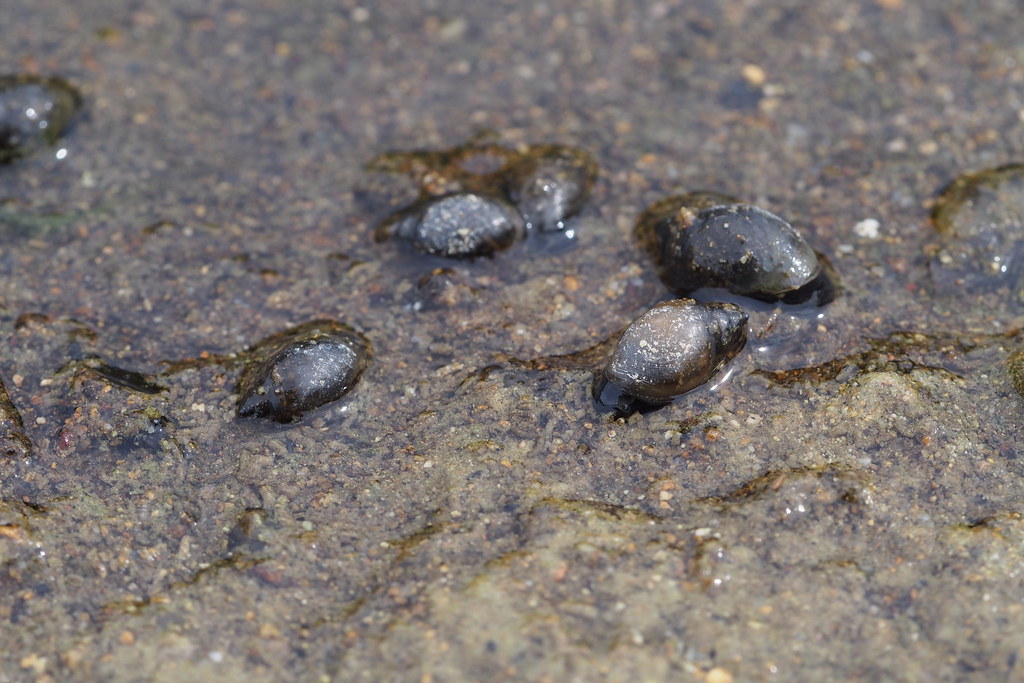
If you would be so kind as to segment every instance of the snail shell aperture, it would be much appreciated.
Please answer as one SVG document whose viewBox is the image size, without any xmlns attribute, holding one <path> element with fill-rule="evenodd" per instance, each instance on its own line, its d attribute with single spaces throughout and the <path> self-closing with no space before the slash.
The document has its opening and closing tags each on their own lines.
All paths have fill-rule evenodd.
<svg viewBox="0 0 1024 683">
<path fill-rule="evenodd" d="M 629 398 L 651 405 L 662 404 L 705 383 L 724 364 L 742 349 L 746 341 L 748 315 L 736 305 L 724 303 L 702 304 L 690 299 L 680 299 L 660 303 L 633 322 L 622 334 L 605 369 L 595 382 L 593 390 L 596 399 L 605 406 L 618 408 L 622 412 L 633 412 L 628 406 Z M 625 405 L 623 399 L 608 392 L 609 384 L 627 397 Z"/>
</svg>

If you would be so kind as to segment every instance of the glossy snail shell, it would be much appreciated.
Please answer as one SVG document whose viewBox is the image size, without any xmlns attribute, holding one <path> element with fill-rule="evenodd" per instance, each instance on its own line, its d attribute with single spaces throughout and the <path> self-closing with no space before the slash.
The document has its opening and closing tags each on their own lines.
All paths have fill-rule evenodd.
<svg viewBox="0 0 1024 683">
<path fill-rule="evenodd" d="M 516 208 L 502 198 L 469 192 L 459 192 L 424 199 L 393 216 L 377 229 L 377 240 L 393 237 L 408 243 L 418 252 L 442 257 L 467 259 L 491 255 L 508 247 L 525 236 L 527 227 Z"/>
<path fill-rule="evenodd" d="M 779 216 L 755 206 L 735 201 L 726 196 L 710 193 L 690 193 L 658 202 L 647 210 L 638 223 L 637 234 L 653 258 L 662 281 L 674 294 L 685 295 L 705 287 L 725 288 L 736 294 L 771 300 L 780 299 L 814 282 L 822 269 L 815 252 L 792 226 Z"/>
<path fill-rule="evenodd" d="M 372 353 L 369 341 L 351 327 L 332 320 L 317 320 L 291 329 L 262 341 L 252 349 L 255 359 L 243 372 L 238 388 L 239 396 L 236 411 L 237 417 L 264 417 L 280 422 L 291 422 L 299 419 L 306 412 L 339 399 L 351 390 L 368 364 Z"/>
<path fill-rule="evenodd" d="M 748 315 L 737 306 L 725 303 L 703 304 L 690 299 L 679 299 L 661 303 L 639 317 L 622 334 L 603 373 L 595 383 L 594 392 L 600 403 L 609 383 L 627 396 L 649 404 L 664 403 L 707 382 L 721 366 L 736 355 L 743 347 L 746 341 Z"/>
<path fill-rule="evenodd" d="M 60 78 L 20 74 L 16 75 L 0 75 L 0 164 L 9 163 L 57 140 L 72 121 L 81 103 L 81 98 L 77 90 Z"/>
</svg>

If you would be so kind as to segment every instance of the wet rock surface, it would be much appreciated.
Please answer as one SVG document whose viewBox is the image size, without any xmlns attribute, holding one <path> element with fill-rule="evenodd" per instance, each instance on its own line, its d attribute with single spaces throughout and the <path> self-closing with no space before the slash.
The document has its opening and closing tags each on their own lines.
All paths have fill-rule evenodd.
<svg viewBox="0 0 1024 683">
<path fill-rule="evenodd" d="M 142 3 L 120 14 L 99 3 L 38 0 L 7 5 L 0 59 L 11 70 L 60 74 L 82 87 L 89 114 L 76 120 L 63 161 L 41 152 L 0 168 L 0 375 L 32 452 L 0 459 L 0 672 L 14 680 L 408 680 L 544 678 L 714 680 L 1012 680 L 1021 677 L 1020 554 L 1024 401 L 1016 389 L 1024 310 L 1009 283 L 936 291 L 932 249 L 946 240 L 932 223 L 932 203 L 955 177 L 1023 161 L 1019 7 L 995 3 L 832 2 L 788 8 L 772 3 L 376 3 Z M 728 365 L 728 381 L 704 384 L 656 411 L 619 418 L 597 412 L 589 386 L 608 361 L 616 334 L 667 294 L 633 230 L 644 207 L 690 188 L 711 188 L 782 216 L 832 260 L 844 289 L 827 307 L 793 307 L 724 292 L 750 315 L 747 346 Z M 548 143 L 588 150 L 602 168 L 582 209 L 565 223 L 577 236 L 570 250 L 534 252 L 535 234 L 491 258 L 440 261 L 373 242 L 376 224 L 424 195 L 485 191 L 521 151 Z M 289 425 L 235 418 L 237 384 L 252 340 L 314 319 L 342 320 L 373 338 L 375 360 L 355 391 Z M 365 169 L 389 149 L 449 150 L 488 128 L 497 142 L 395 175 Z"/>
</svg>

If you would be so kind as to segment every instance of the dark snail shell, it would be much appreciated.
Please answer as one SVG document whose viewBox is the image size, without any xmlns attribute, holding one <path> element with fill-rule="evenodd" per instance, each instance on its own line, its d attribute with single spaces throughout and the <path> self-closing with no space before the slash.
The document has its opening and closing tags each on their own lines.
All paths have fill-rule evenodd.
<svg viewBox="0 0 1024 683">
<path fill-rule="evenodd" d="M 57 140 L 68 125 L 79 107 L 81 97 L 74 88 L 59 78 L 28 75 L 0 75 L 0 164 L 9 163 Z"/>
<path fill-rule="evenodd" d="M 451 258 L 472 258 L 491 255 L 510 246 L 525 236 L 527 227 L 515 207 L 500 198 L 469 192 L 460 192 L 424 199 L 390 217 L 377 230 L 377 240 L 392 237 L 406 242 L 422 253 Z"/>
<path fill-rule="evenodd" d="M 661 201 L 649 208 L 638 222 L 637 233 L 656 263 L 660 277 L 668 288 L 676 294 L 684 295 L 705 287 L 722 287 L 736 294 L 771 300 L 781 299 L 815 281 L 822 269 L 814 251 L 789 223 L 774 214 L 752 205 L 730 201 L 729 197 L 708 193 L 693 193 Z"/>
<path fill-rule="evenodd" d="M 237 417 L 265 417 L 280 422 L 295 421 L 308 411 L 337 400 L 350 391 L 369 362 L 371 354 L 370 344 L 364 336 L 344 324 L 329 320 L 317 320 L 291 329 L 260 342 L 252 350 L 256 360 L 245 369 L 238 386 L 239 396 L 236 411 Z"/>
<path fill-rule="evenodd" d="M 603 373 L 595 381 L 593 392 L 599 403 L 629 413 L 635 401 L 651 405 L 662 404 L 707 382 L 721 366 L 736 355 L 743 347 L 746 341 L 748 315 L 737 306 L 725 303 L 703 304 L 690 299 L 679 299 L 660 303 L 633 322 L 622 334 Z"/>
<path fill-rule="evenodd" d="M 528 229 L 544 232 L 565 230 L 565 221 L 579 212 L 585 203 L 597 175 L 597 164 L 589 154 L 581 150 L 562 146 L 535 147 L 506 170 L 507 194 L 523 216 Z"/>
</svg>

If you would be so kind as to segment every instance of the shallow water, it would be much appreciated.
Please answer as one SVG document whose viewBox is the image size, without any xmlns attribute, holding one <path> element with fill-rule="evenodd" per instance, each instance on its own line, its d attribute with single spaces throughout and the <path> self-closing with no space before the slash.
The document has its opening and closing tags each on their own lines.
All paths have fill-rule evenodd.
<svg viewBox="0 0 1024 683">
<path fill-rule="evenodd" d="M 749 2 L 645 3 L 431 3 L 391 8 L 320 2 L 106 3 L 15 0 L 0 33 L 0 71 L 56 73 L 82 90 L 83 112 L 56 146 L 0 170 L 0 374 L 11 401 L 0 401 L 0 424 L 14 452 L 0 459 L 0 679 L 536 679 L 1002 680 L 1020 677 L 1022 480 L 1018 427 L 1024 408 L 1005 367 L 1024 317 L 1015 282 L 936 290 L 929 267 L 938 238 L 928 215 L 935 194 L 963 173 L 1001 166 L 1024 157 L 1024 54 L 1018 37 L 1021 3 L 822 2 L 810 7 Z M 819 309 L 750 305 L 752 339 L 716 381 L 655 412 L 616 421 L 593 406 L 589 387 L 615 333 L 667 294 L 632 230 L 645 206 L 671 193 L 700 189 L 734 195 L 786 218 L 832 261 L 843 285 L 837 300 Z M 372 238 L 377 221 L 417 195 L 415 179 L 366 171 L 365 164 L 387 150 L 446 149 L 488 129 L 506 146 L 555 143 L 588 149 L 602 168 L 590 201 L 571 225 L 578 238 L 549 251 L 528 240 L 490 259 L 454 262 L 423 258 Z M 317 317 L 338 319 L 366 333 L 375 358 L 350 396 L 285 426 L 235 418 L 235 387 L 250 344 Z"/>
</svg>

